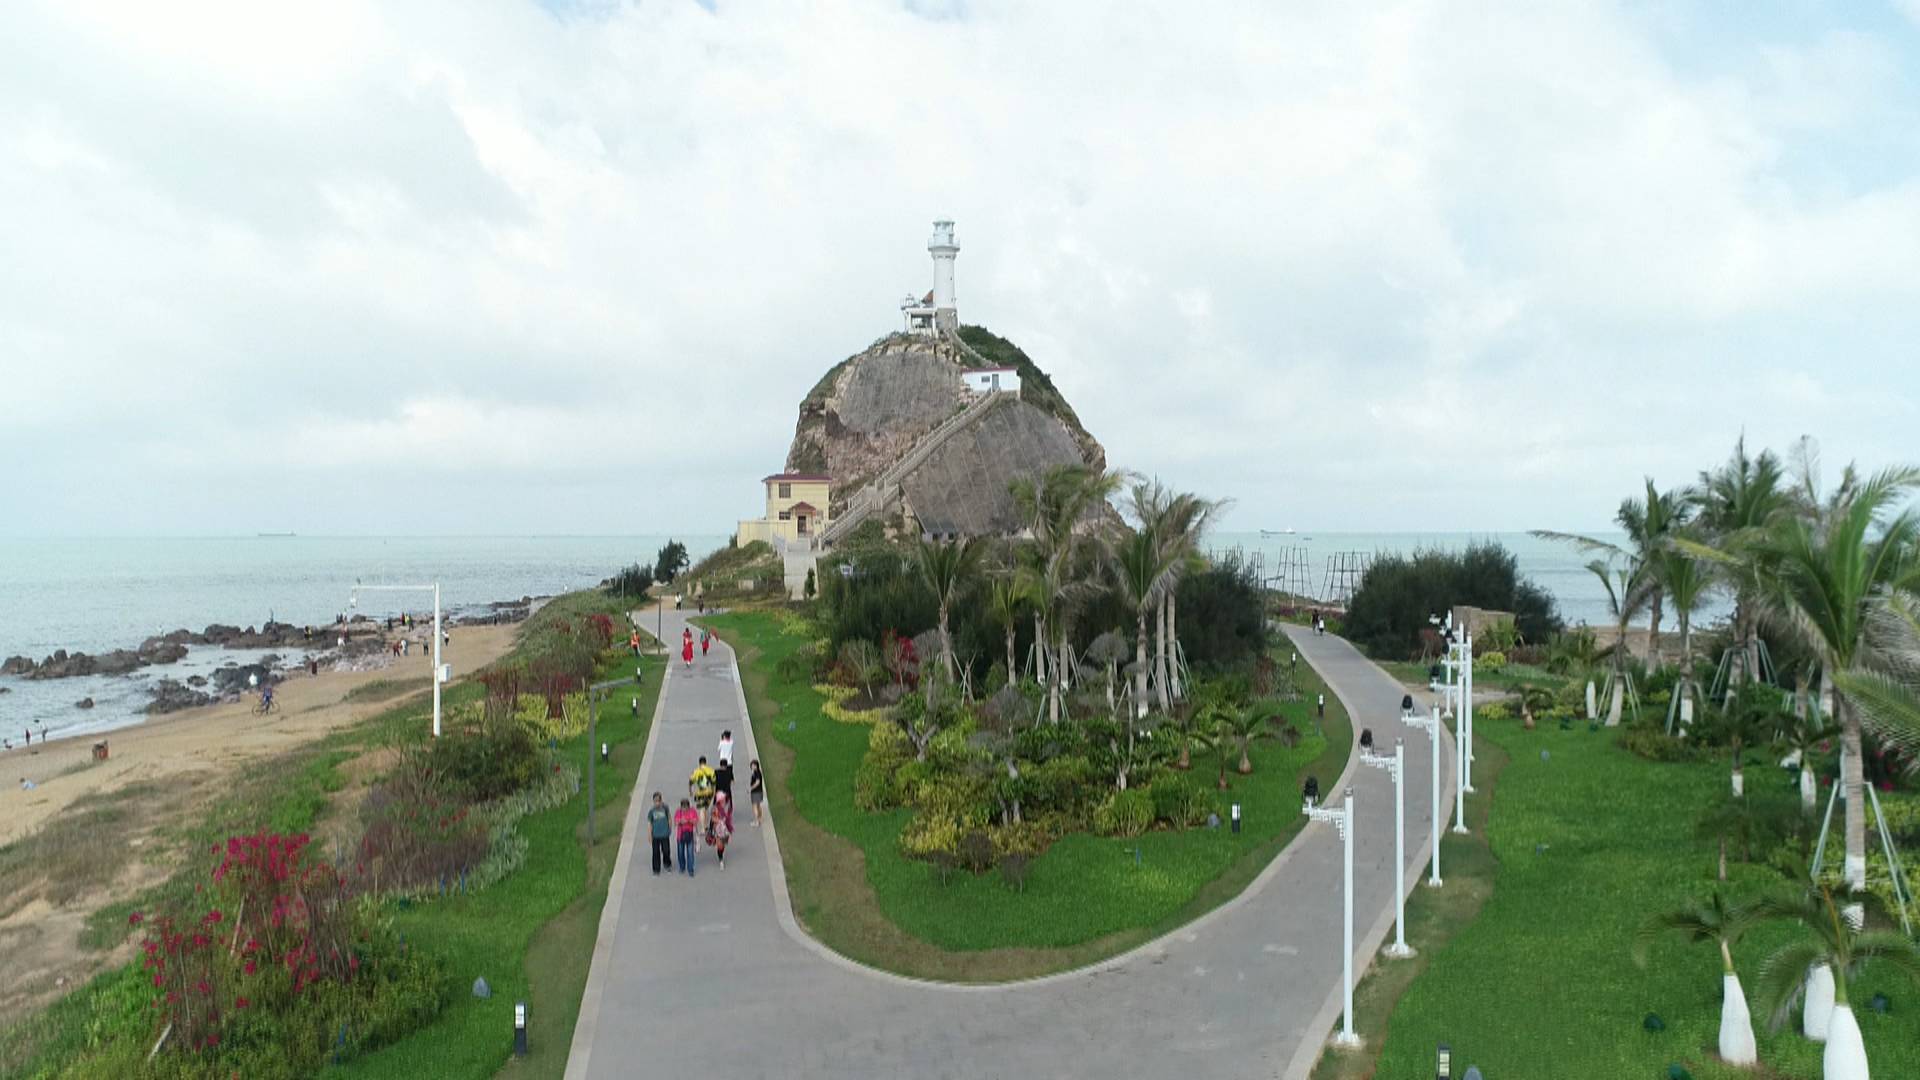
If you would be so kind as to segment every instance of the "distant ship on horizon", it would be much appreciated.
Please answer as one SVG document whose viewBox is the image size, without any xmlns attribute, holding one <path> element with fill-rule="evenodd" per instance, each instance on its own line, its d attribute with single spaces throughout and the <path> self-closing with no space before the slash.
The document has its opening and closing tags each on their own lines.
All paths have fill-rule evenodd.
<svg viewBox="0 0 1920 1080">
<path fill-rule="evenodd" d="M 280 538 L 295 537 L 297 534 L 291 531 L 283 532 L 260 532 L 255 535 L 260 538 Z"/>
<path fill-rule="evenodd" d="M 1280 530 L 1261 529 L 1260 533 L 1264 536 L 1296 535 L 1296 530 L 1291 527 Z"/>
</svg>

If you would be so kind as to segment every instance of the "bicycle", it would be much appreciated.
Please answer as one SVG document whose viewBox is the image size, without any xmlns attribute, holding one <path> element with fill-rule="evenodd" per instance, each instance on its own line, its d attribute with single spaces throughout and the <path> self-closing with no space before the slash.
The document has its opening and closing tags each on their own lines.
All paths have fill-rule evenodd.
<svg viewBox="0 0 1920 1080">
<path fill-rule="evenodd" d="M 268 715 L 278 707 L 278 702 L 270 697 L 264 698 L 253 707 L 253 715 L 260 716 Z"/>
</svg>

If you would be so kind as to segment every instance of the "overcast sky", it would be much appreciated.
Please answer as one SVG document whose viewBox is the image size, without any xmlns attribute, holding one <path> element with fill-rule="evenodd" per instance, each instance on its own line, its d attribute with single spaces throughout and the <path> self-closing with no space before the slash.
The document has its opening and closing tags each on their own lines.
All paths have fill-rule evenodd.
<svg viewBox="0 0 1920 1080">
<path fill-rule="evenodd" d="M 827 367 L 898 327 L 898 297 L 930 288 L 929 221 L 957 219 L 959 313 L 1018 342 L 1047 370 L 1116 464 L 1237 502 L 1227 528 L 1484 530 L 1599 527 L 1646 472 L 1671 485 L 1722 459 L 1742 428 L 1760 445 L 1816 434 L 1831 466 L 1920 458 L 1920 3 L 1399 4 L 823 3 L 138 3 L 0 5 L 0 534 L 724 532 L 759 508 L 758 478 L 782 465 L 800 399 Z"/>
</svg>

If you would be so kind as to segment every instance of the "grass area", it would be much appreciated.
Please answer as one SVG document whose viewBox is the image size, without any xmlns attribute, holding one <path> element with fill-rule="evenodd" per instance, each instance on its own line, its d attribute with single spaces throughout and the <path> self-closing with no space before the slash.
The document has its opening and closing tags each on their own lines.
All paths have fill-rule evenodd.
<svg viewBox="0 0 1920 1080">
<path fill-rule="evenodd" d="M 329 1072 L 344 1077 L 556 1077 L 562 1075 L 627 805 L 637 775 L 665 661 L 651 655 L 638 661 L 646 670 L 637 717 L 629 704 L 634 694 L 624 691 L 599 707 L 597 739 L 611 745 L 609 764 L 598 771 L 595 811 L 596 844 L 590 859 L 585 844 L 584 793 L 574 801 L 524 817 L 517 827 L 530 843 L 526 863 L 503 881 L 477 894 L 395 910 L 394 925 L 417 947 L 428 949 L 448 965 L 451 1003 L 431 1025 L 398 1042 Z M 513 1006 L 527 1001 L 530 1057 L 510 1062 Z M 586 773 L 591 744 L 585 734 L 559 743 L 557 750 Z M 630 674 L 636 661 L 620 654 L 603 664 L 600 679 Z M 471 996 L 474 978 L 486 977 L 494 996 L 484 1000 Z"/>
<path fill-rule="evenodd" d="M 1308 772 L 1329 780 L 1343 769 L 1351 741 L 1349 721 L 1332 693 L 1322 738 L 1307 704 L 1325 685 L 1303 667 L 1300 682 L 1305 700 L 1289 707 L 1288 718 L 1310 735 L 1292 750 L 1271 741 L 1254 744 L 1252 776 L 1231 775 L 1233 787 L 1222 799 L 1243 804 L 1244 830 L 1156 831 L 1131 839 L 1075 835 L 1063 838 L 1032 863 L 1024 891 L 1010 891 L 996 875 L 955 874 L 943 885 L 928 864 L 901 856 L 895 841 L 910 812 L 864 813 L 852 804 L 852 776 L 867 747 L 868 729 L 824 717 L 821 697 L 809 684 L 777 675 L 778 661 L 804 643 L 767 614 L 744 612 L 712 617 L 707 621 L 739 650 L 745 681 L 796 913 L 814 935 L 849 957 L 904 974 L 971 981 L 1008 980 L 1071 968 L 1122 952 L 1210 910 L 1242 890 L 1301 827 L 1297 793 Z"/>
<path fill-rule="evenodd" d="M 1653 950 L 1647 968 L 1634 966 L 1628 950 L 1643 919 L 1713 887 L 1715 850 L 1693 831 L 1697 815 L 1726 791 L 1725 767 L 1717 763 L 1653 764 L 1617 748 L 1611 733 L 1544 726 L 1528 733 L 1516 723 L 1485 727 L 1480 747 L 1503 746 L 1509 755 L 1485 826 L 1486 857 L 1450 837 L 1442 849 L 1443 893 L 1480 877 L 1487 856 L 1497 863 L 1493 892 L 1478 916 L 1436 948 L 1412 921 L 1410 939 L 1428 965 L 1386 1016 L 1377 1072 L 1335 1070 L 1320 1077 L 1431 1075 L 1436 1043 L 1452 1045 L 1456 1076 L 1476 1064 L 1489 1076 L 1656 1077 L 1678 1062 L 1700 1080 L 1756 1076 L 1715 1060 L 1721 983 L 1715 950 L 1670 938 Z M 1886 1016 L 1862 1009 L 1857 1014 L 1877 1076 L 1920 1076 L 1920 1016 L 1914 987 L 1895 973 L 1870 968 L 1853 990 L 1856 1003 L 1884 990 L 1896 1005 Z M 1763 1076 L 1811 1078 L 1820 1075 L 1820 1048 L 1787 1029 L 1771 1034 L 1758 1024 Z M 1770 925 L 1750 934 L 1734 953 L 1750 995 L 1760 959 L 1794 931 Z M 1733 888 L 1749 893 L 1779 878 L 1763 866 L 1734 866 Z M 1356 1008 L 1361 1027 L 1379 1029 L 1387 986 Z M 1648 1011 L 1662 1016 L 1666 1030 L 1650 1034 L 1640 1026 Z M 1461 916 L 1431 911 L 1450 924 Z"/>
<path fill-rule="evenodd" d="M 1571 677 L 1550 672 L 1543 668 L 1521 664 L 1509 664 L 1496 671 L 1476 667 L 1474 674 L 1475 689 L 1509 691 L 1523 684 L 1539 686 L 1549 690 L 1558 690 L 1573 681 Z M 1430 664 L 1411 661 L 1374 661 L 1396 680 L 1418 686 L 1424 686 L 1428 683 Z"/>
<path fill-rule="evenodd" d="M 341 700 L 353 703 L 375 703 L 387 701 L 415 692 L 429 690 L 432 685 L 428 676 L 373 680 L 349 690 Z"/>
</svg>

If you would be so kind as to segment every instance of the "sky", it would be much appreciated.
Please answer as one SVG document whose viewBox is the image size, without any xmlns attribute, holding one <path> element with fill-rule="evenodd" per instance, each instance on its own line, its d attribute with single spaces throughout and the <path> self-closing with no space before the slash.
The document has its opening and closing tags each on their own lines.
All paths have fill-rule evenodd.
<svg viewBox="0 0 1920 1080">
<path fill-rule="evenodd" d="M 1811 433 L 1831 468 L 1920 460 L 1920 2 L 1110 4 L 1106 2 L 548 3 L 178 2 L 0 4 L 0 535 L 724 533 L 761 509 L 760 477 L 782 466 L 800 399 L 828 367 L 899 327 L 898 298 L 931 288 L 930 221 L 957 220 L 959 315 L 1016 341 L 1046 370 L 1117 466 L 1234 503 L 1222 528 L 1463 531 L 1599 528 L 1646 474 L 1671 487 L 1724 459 L 1737 436 L 1774 448 Z"/>
</svg>

